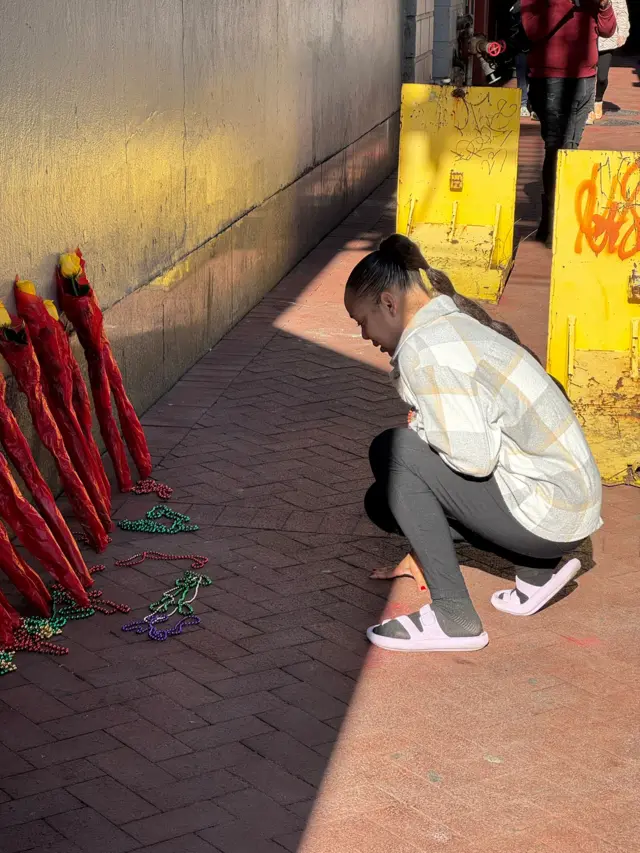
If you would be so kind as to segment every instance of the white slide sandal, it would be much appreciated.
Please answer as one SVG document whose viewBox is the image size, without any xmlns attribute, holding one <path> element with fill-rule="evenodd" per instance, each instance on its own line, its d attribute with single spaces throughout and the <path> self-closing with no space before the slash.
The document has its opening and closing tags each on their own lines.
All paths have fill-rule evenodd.
<svg viewBox="0 0 640 853">
<path fill-rule="evenodd" d="M 410 652 L 429 652 L 438 651 L 461 652 L 478 650 L 485 647 L 489 641 L 488 634 L 484 632 L 477 636 L 467 637 L 450 637 L 442 630 L 430 605 L 425 605 L 416 613 L 386 620 L 379 624 L 371 627 L 367 630 L 367 636 L 371 643 L 386 650 Z"/>
<path fill-rule="evenodd" d="M 542 608 L 570 582 L 574 579 L 581 569 L 581 564 L 578 559 L 572 558 L 558 571 L 557 571 L 547 583 L 540 587 L 526 583 L 517 578 L 515 588 L 494 593 L 490 601 L 497 610 L 518 616 L 527 616 L 535 614 Z"/>
</svg>

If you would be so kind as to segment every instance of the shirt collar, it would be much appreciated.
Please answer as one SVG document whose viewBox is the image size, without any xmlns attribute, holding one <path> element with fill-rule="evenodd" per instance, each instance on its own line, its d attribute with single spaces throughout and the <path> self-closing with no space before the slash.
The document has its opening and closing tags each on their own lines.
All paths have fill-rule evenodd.
<svg viewBox="0 0 640 853">
<path fill-rule="evenodd" d="M 459 309 L 450 297 L 445 295 L 441 295 L 431 300 L 415 314 L 405 329 L 395 350 L 394 355 L 391 361 L 391 366 L 395 367 L 400 350 L 412 334 L 420 328 L 427 326 L 439 319 L 453 313 L 459 313 Z"/>
</svg>

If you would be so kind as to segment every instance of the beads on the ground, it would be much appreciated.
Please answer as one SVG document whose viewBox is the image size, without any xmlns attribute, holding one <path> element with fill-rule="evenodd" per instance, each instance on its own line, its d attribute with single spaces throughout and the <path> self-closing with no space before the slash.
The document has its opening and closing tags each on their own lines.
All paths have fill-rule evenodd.
<svg viewBox="0 0 640 853">
<path fill-rule="evenodd" d="M 155 493 L 160 500 L 169 500 L 173 493 L 173 488 L 152 478 L 140 480 L 132 490 L 132 492 L 138 495 L 143 495 Z"/>
<path fill-rule="evenodd" d="M 172 588 L 164 592 L 159 600 L 150 604 L 149 609 L 152 613 L 168 613 L 172 607 L 171 613 L 176 612 L 180 615 L 192 615 L 193 611 L 191 603 L 195 598 L 200 587 L 209 585 L 213 582 L 209 577 L 194 572 L 190 570 L 186 570 L 181 577 L 176 579 Z M 192 590 L 196 590 L 194 596 L 187 601 L 187 597 Z"/>
<path fill-rule="evenodd" d="M 13 661 L 15 653 L 14 651 L 6 650 L 0 650 L 0 676 L 16 671 L 17 667 Z"/>
<path fill-rule="evenodd" d="M 194 615 L 183 617 L 171 628 L 167 629 L 158 629 L 155 625 L 168 621 L 169 616 L 165 614 L 155 614 L 142 620 L 136 621 L 122 626 L 122 631 L 135 631 L 136 634 L 147 634 L 150 639 L 157 641 L 164 641 L 170 637 L 180 635 L 184 627 L 194 626 L 200 624 L 200 618 Z"/>
<path fill-rule="evenodd" d="M 182 632 L 183 628 L 199 624 L 201 619 L 194 615 L 192 603 L 196 598 L 201 586 L 208 586 L 213 582 L 209 577 L 186 569 L 182 576 L 175 581 L 173 587 L 165 591 L 159 600 L 148 606 L 151 613 L 143 619 L 122 625 L 122 632 L 134 631 L 138 634 L 147 634 L 148 638 L 157 641 L 163 641 Z M 164 623 L 176 613 L 182 617 L 171 629 L 158 629 L 156 625 Z M 141 555 L 134 555 L 130 560 L 135 559 Z M 207 558 L 198 558 L 206 561 Z M 191 597 L 187 598 L 192 591 Z"/>
<path fill-rule="evenodd" d="M 177 560 L 192 560 L 191 570 L 201 570 L 207 563 L 209 558 L 199 555 L 190 554 L 186 555 L 167 554 L 155 551 L 144 551 L 129 558 L 123 558 L 114 562 L 115 567 L 133 567 L 142 563 L 145 559 L 162 560 L 173 562 Z"/>
<path fill-rule="evenodd" d="M 13 632 L 13 642 L 10 648 L 0 651 L 0 676 L 17 669 L 12 659 L 16 651 L 25 651 L 55 655 L 65 655 L 69 653 L 69 649 L 55 643 L 49 642 L 50 638 L 61 633 L 67 622 L 88 618 L 98 612 L 108 615 L 118 612 L 123 613 L 131 612 L 129 606 L 104 599 L 102 591 L 93 589 L 87 592 L 91 607 L 82 607 L 75 602 L 67 591 L 60 584 L 56 583 L 51 586 L 51 616 L 47 618 L 31 616 L 23 618 L 20 624 Z M 97 565 L 89 570 L 92 575 L 105 569 L 105 565 Z"/>
<path fill-rule="evenodd" d="M 117 523 L 122 530 L 155 534 L 172 534 L 196 531 L 200 528 L 196 525 L 189 525 L 190 517 L 176 511 L 165 505 L 156 505 L 146 513 L 144 518 L 136 520 L 123 519 Z M 158 519 L 165 518 L 173 523 L 169 526 L 159 523 Z"/>
</svg>

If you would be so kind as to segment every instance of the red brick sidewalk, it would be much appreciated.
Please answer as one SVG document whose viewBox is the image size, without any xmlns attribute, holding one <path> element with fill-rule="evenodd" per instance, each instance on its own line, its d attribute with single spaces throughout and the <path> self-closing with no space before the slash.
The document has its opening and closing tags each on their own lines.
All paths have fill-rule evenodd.
<svg viewBox="0 0 640 853">
<path fill-rule="evenodd" d="M 504 584 L 505 565 L 464 569 L 492 642 L 482 653 L 449 656 L 393 655 L 368 649 L 363 629 L 380 618 L 424 603 L 409 580 L 388 585 L 368 580 L 368 570 L 395 561 L 403 552 L 402 542 L 378 534 L 362 516 L 362 495 L 370 479 L 365 451 L 372 436 L 404 415 L 386 379 L 386 359 L 362 342 L 342 308 L 342 287 L 352 265 L 394 226 L 391 180 L 360 207 L 144 417 L 161 479 L 176 487 L 171 505 L 190 514 L 200 531 L 171 537 L 116 532 L 99 584 L 107 597 L 129 603 L 139 617 L 184 568 L 150 561 L 132 569 L 113 568 L 113 560 L 147 548 L 209 555 L 206 571 L 215 581 L 197 599 L 202 625 L 162 644 L 119 631 L 123 616 L 101 616 L 69 626 L 64 635 L 72 651 L 66 659 L 18 655 L 19 672 L 0 679 L 0 851 L 206 853 L 419 853 L 438 849 L 458 853 L 627 853 L 637 847 L 640 743 L 637 719 L 640 623 L 635 596 L 640 580 L 639 491 L 606 490 L 605 527 L 593 540 L 594 569 L 583 576 L 570 594 L 532 619 L 517 621 L 490 608 L 489 595 Z M 526 241 L 499 310 L 540 353 L 545 347 L 548 270 L 547 250 Z M 521 233 L 532 227 L 540 166 L 538 128 L 524 127 L 520 189 Z M 120 501 L 118 517 L 139 518 L 154 500 L 134 496 Z M 586 143 L 596 147 L 613 130 L 591 128 Z M 625 143 L 633 128 L 614 131 Z"/>
</svg>

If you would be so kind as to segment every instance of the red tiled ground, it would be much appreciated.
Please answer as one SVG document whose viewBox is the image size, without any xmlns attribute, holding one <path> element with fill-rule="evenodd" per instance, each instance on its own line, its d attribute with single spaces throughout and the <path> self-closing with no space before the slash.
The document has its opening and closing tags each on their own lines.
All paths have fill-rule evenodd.
<svg viewBox="0 0 640 853">
<path fill-rule="evenodd" d="M 196 606 L 203 625 L 161 644 L 119 631 L 123 616 L 100 616 L 70 625 L 64 634 L 72 652 L 64 659 L 19 655 L 19 672 L 0 679 L 0 851 L 206 853 L 406 853 L 442 850 L 460 853 L 623 853 L 636 849 L 640 823 L 637 792 L 640 765 L 638 619 L 640 492 L 623 488 L 605 491 L 605 528 L 593 539 L 594 570 L 583 576 L 572 593 L 532 619 L 518 621 L 491 609 L 488 597 L 503 584 L 504 565 L 464 570 L 492 640 L 487 650 L 470 655 L 396 656 L 368 648 L 362 632 L 374 620 L 424 603 L 410 581 L 400 580 L 391 587 L 368 580 L 368 569 L 393 562 L 403 553 L 402 543 L 377 534 L 363 517 L 361 501 L 369 476 L 365 450 L 374 434 L 404 417 L 385 376 L 385 359 L 362 342 L 341 307 L 343 282 L 354 263 L 394 224 L 391 181 L 360 207 L 144 417 L 160 478 L 176 488 L 171 505 L 190 514 L 200 531 L 169 538 L 116 531 L 99 584 L 107 597 L 129 603 L 138 617 L 184 567 L 148 561 L 133 569 L 113 568 L 113 560 L 147 548 L 208 555 L 213 585 L 202 590 Z M 541 354 L 545 348 L 549 253 L 529 240 L 522 247 L 499 311 Z M 521 235 L 533 229 L 540 162 L 538 128 L 528 123 L 523 130 L 520 190 Z M 640 148 L 635 128 L 590 128 L 585 144 Z M 154 500 L 141 497 L 119 498 L 117 517 L 139 518 Z M 616 69 L 611 92 L 638 106 L 628 69 Z"/>
</svg>

